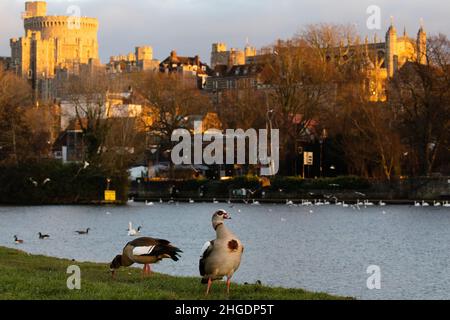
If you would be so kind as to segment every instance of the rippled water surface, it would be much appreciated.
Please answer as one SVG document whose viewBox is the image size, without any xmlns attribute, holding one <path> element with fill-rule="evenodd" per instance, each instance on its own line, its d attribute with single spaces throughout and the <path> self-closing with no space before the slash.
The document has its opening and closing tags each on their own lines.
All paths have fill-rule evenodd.
<svg viewBox="0 0 450 320">
<path fill-rule="evenodd" d="M 36 207 L 0 207 L 0 245 L 20 249 L 32 253 L 72 259 L 79 261 L 110 262 L 131 239 L 127 234 L 128 221 L 132 221 L 135 226 L 143 225 L 143 235 L 168 239 L 184 251 L 182 258 L 179 262 L 166 261 L 154 267 L 155 271 L 176 275 L 197 276 L 200 251 L 205 241 L 214 239 L 215 235 L 210 222 L 212 214 L 216 209 L 226 208 L 234 217 L 227 225 L 240 237 L 246 248 L 241 267 L 235 277 L 235 281 L 252 283 L 260 279 L 264 284 L 273 286 L 296 287 L 365 299 L 450 299 L 450 208 L 420 208 L 404 206 L 371 207 L 358 210 L 334 206 L 312 207 L 290 207 L 283 205 L 236 205 L 232 207 L 226 204 L 182 204 L 178 205 L 158 204 L 152 206 L 136 203 L 125 207 L 50 206 Z M 382 274 L 382 289 L 371 291 L 367 289 L 366 281 L 369 276 L 366 271 L 370 265 L 380 265 Z M 88 236 L 78 236 L 73 231 L 88 228 L 92 229 Z M 16 246 L 13 240 L 14 233 L 26 241 L 24 245 Z M 38 239 L 37 232 L 49 233 L 52 239 L 43 241 Z"/>
</svg>

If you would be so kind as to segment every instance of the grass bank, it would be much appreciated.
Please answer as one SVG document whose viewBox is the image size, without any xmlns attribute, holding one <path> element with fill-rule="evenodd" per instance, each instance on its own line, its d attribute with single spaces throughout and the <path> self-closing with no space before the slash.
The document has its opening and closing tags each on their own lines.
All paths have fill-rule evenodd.
<svg viewBox="0 0 450 320">
<path fill-rule="evenodd" d="M 205 299 L 204 293 L 205 287 L 201 285 L 199 278 L 179 277 L 174 277 L 161 274 L 157 274 L 142 280 L 140 270 L 135 268 L 121 269 L 116 280 L 112 280 L 106 264 L 80 263 L 72 261 L 28 254 L 17 250 L 0 247 L 0 300 L 108 300 L 112 299 L 123 300 L 200 300 Z M 229 299 L 236 300 L 318 300 L 343 299 L 323 293 L 313 293 L 298 289 L 271 288 L 257 285 L 234 285 Z M 67 279 L 70 275 L 66 273 L 69 265 L 78 265 L 81 269 L 81 290 L 69 290 L 66 285 Z M 216 283 L 213 288 L 212 294 L 208 299 L 220 300 L 228 298 L 225 293 L 225 285 L 221 283 Z"/>
</svg>

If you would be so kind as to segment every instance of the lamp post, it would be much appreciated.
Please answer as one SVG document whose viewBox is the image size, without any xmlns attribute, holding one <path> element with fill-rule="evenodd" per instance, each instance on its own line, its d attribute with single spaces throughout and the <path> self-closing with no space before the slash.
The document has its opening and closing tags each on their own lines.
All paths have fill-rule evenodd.
<svg viewBox="0 0 450 320">
<path fill-rule="evenodd" d="M 323 177 L 323 145 L 328 136 L 327 130 L 325 129 L 323 129 L 321 134 L 320 141 L 320 177 Z"/>
<path fill-rule="evenodd" d="M 268 93 L 269 92 L 265 91 L 265 95 L 266 101 L 267 112 L 266 114 L 267 120 L 266 124 L 268 132 L 268 138 L 272 136 L 271 135 L 273 128 L 273 119 L 275 111 L 275 110 L 270 108 L 269 103 L 269 98 Z M 270 173 L 273 174 L 274 170 L 273 160 L 271 160 L 269 164 L 270 168 Z M 272 140 L 270 140 L 269 149 L 270 147 L 270 152 L 272 152 Z"/>
</svg>

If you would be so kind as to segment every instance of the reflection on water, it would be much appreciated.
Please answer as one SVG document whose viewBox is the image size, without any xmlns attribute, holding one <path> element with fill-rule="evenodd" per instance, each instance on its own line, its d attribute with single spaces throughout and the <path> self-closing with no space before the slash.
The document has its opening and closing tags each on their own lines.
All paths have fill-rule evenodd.
<svg viewBox="0 0 450 320">
<path fill-rule="evenodd" d="M 253 282 L 260 280 L 267 285 L 300 288 L 368 299 L 450 299 L 450 210 L 443 208 L 418 208 L 405 206 L 371 207 L 360 211 L 336 206 L 318 207 L 290 207 L 282 205 L 235 205 L 232 209 L 226 204 L 182 204 L 178 205 L 158 204 L 152 207 L 137 203 L 125 207 L 44 206 L 40 207 L 0 207 L 0 245 L 19 248 L 28 252 L 85 261 L 110 262 L 132 238 L 127 235 L 128 222 L 132 221 L 134 226 L 144 226 L 142 235 L 168 239 L 184 251 L 180 262 L 166 261 L 155 267 L 156 271 L 176 275 L 198 276 L 198 261 L 203 243 L 216 237 L 209 220 L 216 209 L 225 208 L 234 216 L 228 225 L 241 239 L 246 248 L 241 268 L 234 278 L 239 282 Z M 365 272 L 370 265 L 380 265 L 382 273 L 382 289 L 373 291 L 367 290 L 366 281 L 369 275 Z M 37 232 L 49 233 L 52 239 L 43 241 L 38 239 Z M 79 236 L 74 231 L 88 228 L 92 229 L 88 236 Z M 15 233 L 26 243 L 17 247 L 13 240 Z"/>
</svg>

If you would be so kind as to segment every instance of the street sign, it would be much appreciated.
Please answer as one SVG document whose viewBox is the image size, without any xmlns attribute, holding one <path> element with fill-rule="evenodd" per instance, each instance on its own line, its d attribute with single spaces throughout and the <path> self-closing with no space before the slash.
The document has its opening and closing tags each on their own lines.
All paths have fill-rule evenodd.
<svg viewBox="0 0 450 320">
<path fill-rule="evenodd" d="M 116 191 L 110 190 L 105 190 L 105 201 L 109 201 L 112 202 L 116 201 Z"/>
<path fill-rule="evenodd" d="M 314 155 L 313 152 L 304 152 L 304 165 L 307 166 L 312 166 L 313 164 Z"/>
</svg>

